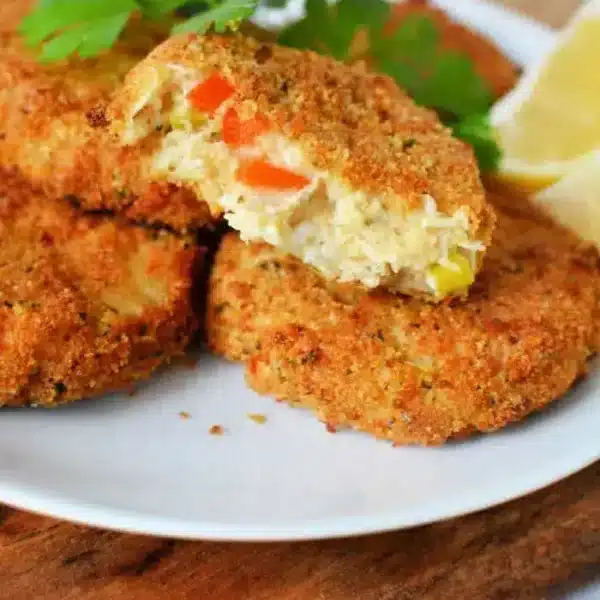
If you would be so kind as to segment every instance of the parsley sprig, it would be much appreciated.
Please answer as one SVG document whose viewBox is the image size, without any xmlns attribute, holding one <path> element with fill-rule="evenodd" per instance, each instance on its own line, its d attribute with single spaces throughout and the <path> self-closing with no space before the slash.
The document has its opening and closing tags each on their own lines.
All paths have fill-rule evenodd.
<svg viewBox="0 0 600 600">
<path fill-rule="evenodd" d="M 61 60 L 73 54 L 88 58 L 112 47 L 134 14 L 138 13 L 147 19 L 159 20 L 175 11 L 188 11 L 192 8 L 193 16 L 173 26 L 173 33 L 192 32 L 204 33 L 212 26 L 218 33 L 230 28 L 234 28 L 242 21 L 250 17 L 256 9 L 259 0 L 210 0 L 192 3 L 187 0 L 41 0 L 35 10 L 22 21 L 20 30 L 26 42 L 31 46 L 42 45 L 40 60 L 50 62 Z"/>
<path fill-rule="evenodd" d="M 391 76 L 420 104 L 435 109 L 454 134 L 472 145 L 482 170 L 494 170 L 498 165 L 500 153 L 487 117 L 493 98 L 484 80 L 477 74 L 469 57 L 442 48 L 438 28 L 425 16 L 408 16 L 394 31 L 388 31 L 392 7 L 384 0 L 341 0 L 332 6 L 325 0 L 306 0 L 306 14 L 304 18 L 279 33 L 278 43 L 302 49 L 311 49 L 343 61 L 353 61 L 364 58 L 377 70 Z M 76 53 L 85 59 L 112 47 L 134 14 L 140 14 L 146 19 L 161 20 L 175 12 L 181 17 L 173 28 L 173 33 L 188 32 L 204 33 L 212 28 L 219 33 L 235 27 L 254 13 L 260 0 L 41 0 L 34 11 L 22 22 L 21 32 L 29 45 L 42 45 L 41 61 L 57 61 Z M 286 0 L 266 0 L 267 5 L 280 7 L 286 5 Z"/>
</svg>

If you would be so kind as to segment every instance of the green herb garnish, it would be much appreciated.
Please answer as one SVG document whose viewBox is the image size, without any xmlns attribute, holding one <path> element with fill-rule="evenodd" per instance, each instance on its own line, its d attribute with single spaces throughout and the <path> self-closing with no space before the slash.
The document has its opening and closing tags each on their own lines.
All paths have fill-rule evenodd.
<svg viewBox="0 0 600 600">
<path fill-rule="evenodd" d="M 45 62 L 58 61 L 76 53 L 83 58 L 88 58 L 112 47 L 134 14 L 139 14 L 148 19 L 159 20 L 176 11 L 193 15 L 173 27 L 173 33 L 190 32 L 205 33 L 211 26 L 218 32 L 237 27 L 239 23 L 252 15 L 259 0 L 217 0 L 191 3 L 187 0 L 41 0 L 36 8 L 21 23 L 20 31 L 29 46 L 42 45 L 40 59 Z"/>
<path fill-rule="evenodd" d="M 214 3 L 198 14 L 190 18 L 185 22 L 177 25 L 173 28 L 174 33 L 191 32 L 204 33 L 212 27 L 218 33 L 222 33 L 229 29 L 236 29 L 242 21 L 248 18 L 252 15 L 256 8 L 258 0 L 224 0 L 220 3 Z"/>
<path fill-rule="evenodd" d="M 455 136 L 470 144 L 473 148 L 475 153 L 481 170 L 485 172 L 491 172 L 497 169 L 501 159 L 502 154 L 487 114 L 473 114 L 455 122 L 450 125 Z"/>
<path fill-rule="evenodd" d="M 280 34 L 278 40 L 281 44 L 302 49 L 311 49 L 320 53 L 330 55 L 339 60 L 346 61 L 352 59 L 351 48 L 352 44 L 358 32 L 363 29 L 368 32 L 370 38 L 375 36 L 383 27 L 390 14 L 390 5 L 383 0 L 342 0 L 332 8 L 325 0 L 307 0 L 305 18 L 285 29 Z"/>
</svg>

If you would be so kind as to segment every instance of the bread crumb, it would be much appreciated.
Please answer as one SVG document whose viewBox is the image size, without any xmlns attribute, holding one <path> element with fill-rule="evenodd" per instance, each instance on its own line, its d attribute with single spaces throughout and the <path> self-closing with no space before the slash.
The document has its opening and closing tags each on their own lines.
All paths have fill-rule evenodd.
<svg viewBox="0 0 600 600">
<path fill-rule="evenodd" d="M 263 414 L 253 413 L 248 413 L 248 417 L 253 421 L 258 424 L 262 425 L 266 423 L 267 421 L 267 416 Z"/>
<path fill-rule="evenodd" d="M 209 433 L 212 435 L 218 436 L 222 436 L 223 435 L 225 431 L 223 427 L 223 426 L 217 424 L 210 426 Z"/>
<path fill-rule="evenodd" d="M 191 414 L 186 411 L 183 411 L 179 412 L 179 415 L 182 420 L 186 420 L 191 418 Z"/>
</svg>

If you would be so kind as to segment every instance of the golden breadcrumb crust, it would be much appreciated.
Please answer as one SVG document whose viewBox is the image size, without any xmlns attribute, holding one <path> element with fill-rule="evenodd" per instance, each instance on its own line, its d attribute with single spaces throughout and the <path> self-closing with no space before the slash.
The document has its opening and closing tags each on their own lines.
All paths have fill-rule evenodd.
<svg viewBox="0 0 600 600">
<path fill-rule="evenodd" d="M 188 240 L 166 233 L 130 226 L 103 216 L 82 216 L 66 202 L 52 200 L 31 191 L 21 178 L 2 171 L 0 175 L 0 405 L 18 406 L 28 404 L 51 406 L 129 386 L 149 376 L 157 367 L 182 354 L 197 326 L 192 307 L 191 291 L 193 276 L 201 261 L 202 252 Z"/>
<path fill-rule="evenodd" d="M 267 245 L 242 243 L 234 233 L 226 237 L 218 254 L 212 276 L 207 319 L 210 346 L 217 353 L 246 362 L 248 382 L 257 391 L 313 410 L 330 428 L 353 427 L 399 444 L 433 445 L 471 433 L 491 431 L 521 419 L 564 394 L 586 370 L 586 360 L 600 347 L 600 265 L 597 250 L 580 242 L 573 235 L 528 208 L 524 200 L 498 195 L 491 198 L 497 209 L 498 224 L 483 266 L 466 302 L 431 305 L 415 299 L 397 297 L 383 292 L 367 293 L 354 286 L 329 284 L 295 259 L 282 255 Z"/>
<path fill-rule="evenodd" d="M 389 209 L 404 214 L 405 210 L 423 209 L 423 194 L 431 194 L 442 213 L 451 214 L 461 208 L 466 209 L 474 238 L 488 243 L 493 223 L 493 216 L 486 202 L 472 149 L 452 136 L 433 112 L 417 106 L 389 77 L 368 72 L 360 65 L 350 66 L 312 52 L 282 47 L 239 35 L 227 36 L 198 36 L 193 34 L 171 38 L 157 48 L 127 76 L 125 85 L 116 96 L 107 113 L 116 137 L 122 137 L 124 128 L 128 128 L 133 106 L 139 105 L 140 89 L 146 94 L 148 80 L 161 79 L 167 64 L 207 74 L 217 72 L 228 78 L 235 88 L 239 102 L 251 103 L 286 138 L 299 144 L 310 163 L 323 170 L 340 176 L 353 187 L 374 195 L 383 195 Z M 163 130 L 154 136 L 166 135 Z"/>
<path fill-rule="evenodd" d="M 98 107 L 107 103 L 111 94 L 122 82 L 126 73 L 165 37 L 165 26 L 134 23 L 124 38 L 111 51 L 93 59 L 85 60 L 73 59 L 59 63 L 40 64 L 33 53 L 25 48 L 15 29 L 34 4 L 33 0 L 3 0 L 0 4 L 0 164 L 5 168 L 17 168 L 35 185 L 54 197 L 75 196 L 84 208 L 121 210 L 127 218 L 168 224 L 179 230 L 201 227 L 212 220 L 206 204 L 198 202 L 191 192 L 163 183 L 151 183 L 145 176 L 145 165 L 140 155 L 116 146 L 102 127 L 90 127 L 90 121 L 97 126 Z"/>
<path fill-rule="evenodd" d="M 393 11 L 393 15 L 389 26 L 391 31 L 396 28 L 407 18 L 413 16 L 422 16 L 431 19 L 439 29 L 442 48 L 463 53 L 472 59 L 476 72 L 486 80 L 493 96 L 497 98 L 508 92 L 515 84 L 519 74 L 518 69 L 489 38 L 453 20 L 441 9 L 433 5 L 426 0 L 406 0 L 395 5 Z"/>
</svg>

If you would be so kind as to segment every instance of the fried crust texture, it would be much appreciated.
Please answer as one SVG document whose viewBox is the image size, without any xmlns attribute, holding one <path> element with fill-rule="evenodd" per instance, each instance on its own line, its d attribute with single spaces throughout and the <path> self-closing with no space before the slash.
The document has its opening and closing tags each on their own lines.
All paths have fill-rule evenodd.
<svg viewBox="0 0 600 600">
<path fill-rule="evenodd" d="M 120 149 L 106 132 L 101 108 L 107 104 L 111 95 L 122 83 L 126 74 L 166 37 L 168 26 L 135 22 L 112 50 L 90 60 L 72 59 L 58 63 L 43 64 L 38 61 L 34 52 L 26 48 L 17 31 L 18 25 L 36 2 L 32 0 L 4 0 L 0 6 L 0 165 L 6 169 L 18 169 L 31 183 L 49 196 L 74 198 L 85 209 L 118 211 L 126 218 L 142 222 L 166 224 L 180 231 L 200 228 L 213 221 L 208 208 L 190 192 L 169 184 L 149 181 L 145 175 L 145 166 L 141 152 Z"/>
<path fill-rule="evenodd" d="M 398 444 L 435 445 L 477 432 L 490 432 L 522 419 L 561 397 L 586 370 L 586 361 L 600 346 L 600 264 L 597 250 L 539 214 L 524 201 L 496 192 L 490 198 L 498 214 L 498 225 L 482 269 L 466 302 L 448 302 L 438 306 L 381 292 L 369 293 L 355 286 L 328 284 L 309 268 L 263 244 L 244 245 L 234 233 L 225 238 L 213 269 L 207 317 L 210 347 L 218 354 L 246 363 L 248 384 L 255 390 L 296 406 L 309 407 L 332 429 L 351 427 Z"/>
<path fill-rule="evenodd" d="M 52 200 L 33 191 L 20 177 L 2 172 L 0 187 L 0 406 L 35 405 L 49 407 L 131 386 L 148 377 L 160 366 L 181 355 L 197 328 L 197 321 L 192 308 L 192 280 L 201 263 L 202 251 L 189 239 L 132 226 L 104 216 L 84 216 L 66 202 Z"/>
</svg>

